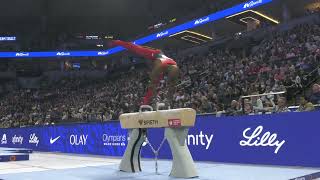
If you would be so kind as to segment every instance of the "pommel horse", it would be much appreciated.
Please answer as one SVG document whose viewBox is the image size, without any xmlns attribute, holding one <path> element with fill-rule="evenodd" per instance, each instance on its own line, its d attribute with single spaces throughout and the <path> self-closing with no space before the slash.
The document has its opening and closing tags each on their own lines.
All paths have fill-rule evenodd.
<svg viewBox="0 0 320 180">
<path fill-rule="evenodd" d="M 159 110 L 159 107 L 163 106 L 163 104 L 157 104 L 157 108 L 155 112 L 152 107 L 147 105 L 141 106 L 138 113 L 132 113 L 122 114 L 120 117 L 121 127 L 125 129 L 129 129 L 129 136 L 130 138 L 126 150 L 119 167 L 120 171 L 129 172 L 137 172 L 141 171 L 140 160 L 140 153 L 143 142 L 145 142 L 147 138 L 147 128 L 165 128 L 165 137 L 168 141 L 173 157 L 172 167 L 170 176 L 180 178 L 189 178 L 198 177 L 194 162 L 185 140 L 188 134 L 189 127 L 194 127 L 196 116 L 196 110 L 189 108 L 174 109 L 166 110 Z M 149 109 L 150 111 L 142 112 L 142 109 Z"/>
</svg>

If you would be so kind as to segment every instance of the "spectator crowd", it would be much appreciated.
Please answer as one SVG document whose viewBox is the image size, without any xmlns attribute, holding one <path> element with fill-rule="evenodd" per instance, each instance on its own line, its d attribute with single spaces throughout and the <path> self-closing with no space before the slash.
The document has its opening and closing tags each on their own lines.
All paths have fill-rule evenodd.
<svg viewBox="0 0 320 180">
<path fill-rule="evenodd" d="M 180 79 L 174 99 L 171 103 L 172 108 L 189 107 L 193 108 L 199 113 L 212 113 L 232 115 L 261 113 L 268 112 L 289 112 L 288 104 L 300 104 L 296 111 L 309 111 L 314 110 L 314 104 L 320 104 L 320 85 L 316 83 L 320 74 L 320 27 L 316 24 L 311 25 L 305 24 L 284 32 L 270 33 L 270 37 L 266 37 L 256 46 L 251 48 L 251 52 L 245 53 L 227 49 L 213 49 L 204 54 L 193 54 L 175 57 L 180 69 Z M 132 68 L 127 72 L 122 72 L 115 77 L 96 80 L 77 78 L 67 78 L 55 83 L 36 90 L 17 89 L 0 97 L 0 127 L 13 127 L 31 125 L 43 125 L 61 122 L 87 121 L 103 121 L 116 120 L 121 113 L 137 111 L 148 83 L 149 68 Z M 160 83 L 159 92 L 153 103 L 166 101 L 166 77 Z M 257 96 L 242 99 L 241 96 L 278 92 L 285 91 L 287 94 L 277 95 Z M 312 83 L 308 97 L 300 97 L 295 101 L 297 95 L 302 95 L 311 82 Z"/>
</svg>

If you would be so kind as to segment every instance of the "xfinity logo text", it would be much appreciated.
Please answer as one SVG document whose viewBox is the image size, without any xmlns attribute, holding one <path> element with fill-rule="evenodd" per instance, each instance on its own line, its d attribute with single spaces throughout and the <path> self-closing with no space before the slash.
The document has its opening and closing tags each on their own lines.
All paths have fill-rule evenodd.
<svg viewBox="0 0 320 180">
<path fill-rule="evenodd" d="M 36 144 L 36 146 L 38 146 L 39 140 L 35 133 L 34 133 L 30 135 L 29 144 Z"/>
<path fill-rule="evenodd" d="M 22 136 L 18 136 L 14 135 L 12 138 L 12 143 L 15 144 L 22 144 L 23 142 L 23 137 Z"/>
<path fill-rule="evenodd" d="M 250 8 L 258 4 L 261 4 L 262 2 L 262 0 L 258 0 L 254 1 L 250 1 L 249 3 L 244 4 L 243 9 Z"/>
<path fill-rule="evenodd" d="M 82 145 L 86 145 L 87 143 L 87 141 L 88 135 L 81 135 L 77 136 L 79 135 L 72 135 L 74 134 L 70 135 L 70 145 L 75 145 L 77 146 Z"/>
<path fill-rule="evenodd" d="M 208 134 L 210 135 L 205 134 L 204 135 L 202 131 L 200 131 L 200 133 L 196 135 L 189 134 L 187 138 L 187 145 L 201 146 L 205 146 L 205 147 L 207 151 L 210 147 L 213 139 L 213 134 Z"/>
<path fill-rule="evenodd" d="M 170 33 L 167 31 L 163 32 L 161 32 L 156 35 L 157 39 L 158 38 L 168 35 Z"/>
<path fill-rule="evenodd" d="M 58 51 L 57 56 L 70 56 L 72 54 L 69 52 L 59 52 Z"/>
<path fill-rule="evenodd" d="M 16 53 L 15 56 L 18 57 L 25 57 L 29 56 L 29 53 Z"/>
<path fill-rule="evenodd" d="M 113 135 L 103 134 L 102 140 L 103 138 L 103 144 L 106 146 L 125 146 L 126 136 L 124 135 Z"/>
<path fill-rule="evenodd" d="M 210 19 L 210 17 L 206 17 L 206 18 L 201 19 L 203 18 L 201 18 L 195 21 L 194 24 L 195 25 L 203 24 L 204 23 L 209 21 Z"/>
<path fill-rule="evenodd" d="M 109 51 L 104 51 L 102 52 L 98 52 L 98 55 L 101 56 L 108 55 L 109 53 Z"/>
<path fill-rule="evenodd" d="M 7 144 L 7 139 L 6 134 L 3 134 L 1 141 L 1 144 Z"/>
<path fill-rule="evenodd" d="M 240 146 L 263 146 L 261 147 L 269 146 L 271 147 L 276 146 L 274 153 L 277 154 L 279 150 L 285 142 L 285 140 L 280 141 L 275 139 L 277 139 L 277 134 L 275 133 L 272 134 L 268 131 L 263 134 L 262 137 L 259 137 L 263 130 L 263 126 L 259 126 L 251 133 L 246 133 L 252 129 L 250 128 L 248 128 L 243 131 L 243 137 L 247 140 L 241 140 L 240 142 Z"/>
</svg>

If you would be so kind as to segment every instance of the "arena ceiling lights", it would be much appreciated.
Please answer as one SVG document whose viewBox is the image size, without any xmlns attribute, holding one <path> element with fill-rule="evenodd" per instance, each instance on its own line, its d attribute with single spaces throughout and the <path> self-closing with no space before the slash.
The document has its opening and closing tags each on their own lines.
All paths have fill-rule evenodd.
<svg viewBox="0 0 320 180">
<path fill-rule="evenodd" d="M 197 32 L 191 31 L 186 30 L 169 36 L 169 37 L 173 37 L 177 39 L 182 40 L 195 44 L 199 44 L 207 42 L 213 39 L 213 38 Z"/>
<path fill-rule="evenodd" d="M 241 12 L 227 17 L 225 18 L 235 23 L 243 25 L 247 25 L 248 21 L 248 20 L 252 20 L 258 22 L 256 23 L 261 24 L 261 22 L 273 24 L 276 24 L 274 25 L 281 23 L 277 20 L 273 19 L 273 18 L 261 13 L 257 11 L 252 10 L 248 10 L 243 12 Z"/>
<path fill-rule="evenodd" d="M 192 20 L 183 24 L 167 29 L 157 33 L 152 34 L 148 36 L 135 40 L 134 43 L 140 45 L 170 36 L 196 27 L 202 25 L 239 13 L 270 3 L 274 0 L 252 0 L 247 2 L 239 4 L 227 9 L 219 11 L 197 19 Z M 60 51 L 38 52 L 0 52 L 0 58 L 22 58 L 43 57 L 94 57 L 103 56 L 103 57 L 123 51 L 125 49 L 121 47 L 116 47 L 103 51 Z"/>
</svg>

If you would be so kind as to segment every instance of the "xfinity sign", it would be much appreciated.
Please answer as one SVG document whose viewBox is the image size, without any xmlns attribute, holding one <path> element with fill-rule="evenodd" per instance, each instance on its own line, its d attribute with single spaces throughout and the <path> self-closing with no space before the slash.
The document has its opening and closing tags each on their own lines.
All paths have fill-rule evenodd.
<svg viewBox="0 0 320 180">
<path fill-rule="evenodd" d="M 98 56 L 104 56 L 109 54 L 109 51 L 105 51 L 101 52 L 98 52 Z"/>
<path fill-rule="evenodd" d="M 203 18 L 197 19 L 194 23 L 194 25 L 197 25 L 205 23 L 209 21 L 210 19 L 210 17 L 205 17 L 207 18 Z"/>
<path fill-rule="evenodd" d="M 167 31 L 163 32 L 161 32 L 156 35 L 157 39 L 158 38 L 168 35 L 170 33 Z"/>
<path fill-rule="evenodd" d="M 16 53 L 15 56 L 18 57 L 25 57 L 29 56 L 29 53 Z"/>
<path fill-rule="evenodd" d="M 208 150 L 210 147 L 213 141 L 212 142 L 213 138 L 213 134 L 204 134 L 201 130 L 199 134 L 189 134 L 187 137 L 186 142 L 188 146 L 192 146 L 190 145 L 197 146 L 202 146 L 206 148 L 204 149 Z"/>
<path fill-rule="evenodd" d="M 245 3 L 243 7 L 245 9 L 250 8 L 258 4 L 261 4 L 262 2 L 262 0 L 257 0 L 255 1 L 250 1 L 249 3 Z"/>
<path fill-rule="evenodd" d="M 71 55 L 70 52 L 59 52 L 58 51 L 57 56 L 70 56 Z"/>
<path fill-rule="evenodd" d="M 23 141 L 23 137 L 21 136 L 14 135 L 12 138 L 12 144 L 18 144 L 22 145 Z"/>
</svg>

